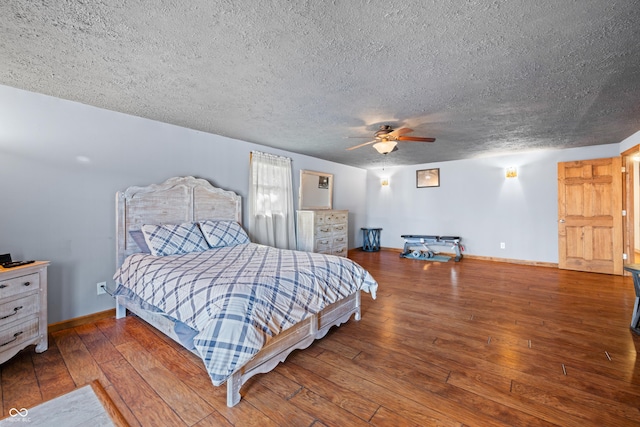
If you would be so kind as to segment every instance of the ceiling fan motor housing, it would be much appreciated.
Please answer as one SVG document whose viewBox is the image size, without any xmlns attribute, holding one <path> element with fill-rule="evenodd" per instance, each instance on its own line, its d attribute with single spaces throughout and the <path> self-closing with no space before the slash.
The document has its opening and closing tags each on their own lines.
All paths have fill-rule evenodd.
<svg viewBox="0 0 640 427">
<path fill-rule="evenodd" d="M 392 132 L 394 130 L 388 125 L 381 125 L 378 131 L 375 132 L 375 136 L 378 138 L 388 134 Z"/>
</svg>

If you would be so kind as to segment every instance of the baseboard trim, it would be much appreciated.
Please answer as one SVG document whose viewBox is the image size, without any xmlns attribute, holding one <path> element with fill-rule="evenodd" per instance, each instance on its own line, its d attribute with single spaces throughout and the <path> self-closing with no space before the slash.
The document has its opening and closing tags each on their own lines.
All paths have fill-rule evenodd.
<svg viewBox="0 0 640 427">
<path fill-rule="evenodd" d="M 96 322 L 96 321 L 115 316 L 115 308 L 87 315 L 51 324 L 48 325 L 48 332 L 51 333 L 66 329 L 72 328 L 86 324 Z"/>
<path fill-rule="evenodd" d="M 512 259 L 505 258 L 489 257 L 473 255 L 468 255 L 464 254 L 463 258 L 475 259 L 495 262 L 499 262 L 524 265 L 544 267 L 553 268 L 559 268 L 557 263 L 524 260 Z"/>
<path fill-rule="evenodd" d="M 523 265 L 534 266 L 546 267 L 551 268 L 559 268 L 557 263 L 535 261 L 514 259 L 482 256 L 476 255 L 463 254 L 462 262 L 465 258 L 470 259 L 474 259 L 486 261 L 507 263 Z M 380 250 L 401 253 L 403 252 L 403 249 L 395 248 L 381 247 Z M 438 252 L 448 256 L 454 257 L 457 255 L 453 253 Z M 353 249 L 354 250 L 362 250 L 362 247 Z"/>
</svg>

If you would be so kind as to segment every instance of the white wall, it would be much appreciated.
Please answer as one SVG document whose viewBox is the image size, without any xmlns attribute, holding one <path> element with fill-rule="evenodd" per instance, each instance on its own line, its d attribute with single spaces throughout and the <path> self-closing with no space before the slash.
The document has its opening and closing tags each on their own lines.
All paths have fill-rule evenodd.
<svg viewBox="0 0 640 427">
<path fill-rule="evenodd" d="M 626 151 L 639 145 L 640 145 L 640 131 L 638 131 L 627 138 L 621 142 L 620 141 L 619 148 L 619 152 L 622 153 Z"/>
<path fill-rule="evenodd" d="M 402 248 L 401 234 L 454 234 L 462 236 L 468 254 L 557 263 L 557 162 L 612 156 L 640 143 L 640 132 L 620 144 L 392 168 L 368 171 L 118 113 L 0 85 L 0 177 L 3 191 L 0 195 L 0 253 L 10 252 L 17 259 L 44 259 L 52 261 L 49 273 L 49 324 L 112 308 L 114 302 L 107 296 L 96 296 L 96 282 L 107 281 L 111 287 L 115 263 L 115 192 L 131 186 L 158 183 L 172 176 L 191 175 L 207 179 L 217 186 L 236 192 L 247 199 L 249 151 L 258 150 L 292 157 L 294 170 L 294 188 L 298 189 L 300 168 L 334 174 L 334 208 L 350 210 L 350 247 L 362 246 L 361 226 L 382 226 L 381 246 Z M 415 170 L 440 167 L 441 187 L 415 189 Z M 519 167 L 519 178 L 512 180 L 504 179 L 504 168 L 512 165 Z M 378 178 L 383 175 L 391 178 L 391 186 L 382 189 Z M 499 250 L 499 242 L 506 242 L 506 249 Z M 78 161 L 81 155 L 89 161 Z"/>
<path fill-rule="evenodd" d="M 404 243 L 401 234 L 453 235 L 460 236 L 467 253 L 481 256 L 556 263 L 558 259 L 557 230 L 557 162 L 619 156 L 619 143 L 591 147 L 546 151 L 391 168 L 369 171 L 367 182 L 367 222 L 370 227 L 382 227 L 381 247 L 402 248 Z M 440 168 L 440 187 L 416 188 L 416 169 Z M 517 166 L 518 178 L 505 179 L 505 167 Z M 390 177 L 390 186 L 382 187 L 379 180 L 384 176 Z M 505 242 L 505 249 L 500 249 L 500 242 Z M 434 247 L 445 252 L 445 247 Z"/>
<path fill-rule="evenodd" d="M 115 268 L 115 193 L 132 185 L 145 185 L 161 182 L 172 176 L 191 175 L 209 180 L 216 186 L 235 191 L 246 199 L 248 188 L 249 151 L 256 150 L 292 157 L 294 170 L 294 188 L 298 188 L 299 169 L 310 169 L 334 174 L 334 207 L 350 210 L 350 247 L 358 245 L 355 230 L 362 226 L 365 218 L 366 171 L 313 158 L 88 106 L 0 85 L 0 178 L 3 190 L 0 196 L 0 253 L 10 252 L 15 259 L 33 259 L 50 260 L 49 277 L 49 324 L 113 308 L 113 300 L 106 295 L 96 296 L 96 283 L 106 281 L 113 288 L 112 276 Z M 89 161 L 78 161 L 78 156 L 82 156 Z"/>
</svg>

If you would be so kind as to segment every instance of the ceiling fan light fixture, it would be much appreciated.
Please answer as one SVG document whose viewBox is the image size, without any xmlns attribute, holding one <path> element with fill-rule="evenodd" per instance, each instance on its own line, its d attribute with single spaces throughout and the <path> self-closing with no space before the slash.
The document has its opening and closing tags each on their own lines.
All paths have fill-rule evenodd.
<svg viewBox="0 0 640 427">
<path fill-rule="evenodd" d="M 394 149 L 397 145 L 397 142 L 392 140 L 388 140 L 380 142 L 379 142 L 373 145 L 373 149 L 374 148 L 381 154 L 387 154 L 394 150 Z"/>
</svg>

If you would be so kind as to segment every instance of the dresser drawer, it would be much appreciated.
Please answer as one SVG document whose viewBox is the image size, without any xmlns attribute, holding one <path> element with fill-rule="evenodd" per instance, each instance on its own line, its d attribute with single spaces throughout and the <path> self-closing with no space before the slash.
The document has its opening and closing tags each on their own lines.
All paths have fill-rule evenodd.
<svg viewBox="0 0 640 427">
<path fill-rule="evenodd" d="M 13 322 L 31 315 L 36 315 L 39 311 L 39 294 L 33 294 L 10 301 L 4 301 L 0 303 L 0 328 L 9 323 Z"/>
<path fill-rule="evenodd" d="M 36 290 L 40 287 L 40 277 L 38 273 L 33 273 L 27 275 L 1 281 L 0 282 L 0 299 L 5 299 L 5 298 Z"/>
<path fill-rule="evenodd" d="M 335 235 L 342 234 L 346 235 L 347 227 L 347 225 L 345 224 L 336 224 L 332 226 L 332 233 Z"/>
<path fill-rule="evenodd" d="M 314 252 L 316 253 L 325 254 L 331 254 L 331 246 L 327 244 L 318 244 Z"/>
<path fill-rule="evenodd" d="M 332 249 L 331 254 L 341 256 L 347 256 L 347 247 L 345 246 L 334 246 Z"/>
<path fill-rule="evenodd" d="M 347 239 L 346 235 L 342 234 L 341 235 L 335 236 L 333 238 L 332 243 L 332 247 L 333 247 L 347 246 Z"/>
<path fill-rule="evenodd" d="M 332 239 L 329 237 L 325 238 L 322 238 L 316 239 L 315 244 L 315 250 L 318 251 L 322 249 L 329 249 L 331 246 Z"/>
<path fill-rule="evenodd" d="M 325 213 L 318 213 L 315 217 L 315 224 L 318 225 L 323 225 L 327 223 L 327 214 Z"/>
<path fill-rule="evenodd" d="M 330 219 L 327 221 L 333 224 L 337 224 L 341 223 L 346 224 L 348 221 L 348 213 L 344 212 L 337 212 L 332 214 Z"/>
<path fill-rule="evenodd" d="M 322 238 L 330 236 L 333 232 L 333 228 L 331 225 L 325 224 L 326 225 L 321 225 L 316 227 L 316 238 Z"/>
<path fill-rule="evenodd" d="M 39 332 L 39 326 L 38 317 L 35 315 L 27 318 L 4 325 L 0 330 L 0 351 L 20 344 L 37 337 Z"/>
</svg>

